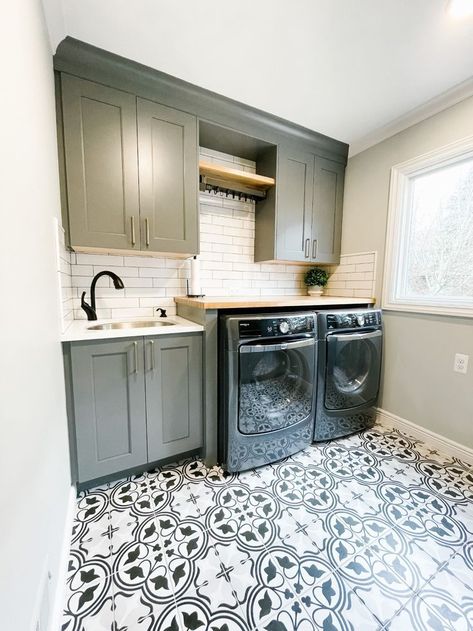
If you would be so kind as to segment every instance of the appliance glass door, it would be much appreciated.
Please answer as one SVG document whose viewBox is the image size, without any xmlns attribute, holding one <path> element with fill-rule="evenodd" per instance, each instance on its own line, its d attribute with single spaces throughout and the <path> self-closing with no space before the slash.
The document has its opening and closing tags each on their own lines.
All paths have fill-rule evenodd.
<svg viewBox="0 0 473 631">
<path fill-rule="evenodd" d="M 246 434 L 257 434 L 282 429 L 304 420 L 312 414 L 314 389 L 315 353 L 315 340 L 312 338 L 303 340 L 263 344 L 249 343 L 239 347 L 239 407 L 238 424 L 240 432 Z"/>
<path fill-rule="evenodd" d="M 368 404 L 375 401 L 379 390 L 382 345 L 382 330 L 365 332 L 332 334 L 327 336 L 327 359 L 326 368 L 325 407 L 329 410 L 346 410 Z"/>
</svg>

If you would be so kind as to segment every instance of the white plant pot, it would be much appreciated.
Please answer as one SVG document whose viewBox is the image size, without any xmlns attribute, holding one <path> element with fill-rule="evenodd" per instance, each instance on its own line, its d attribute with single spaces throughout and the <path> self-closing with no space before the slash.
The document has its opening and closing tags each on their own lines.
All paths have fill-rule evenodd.
<svg viewBox="0 0 473 631">
<path fill-rule="evenodd" d="M 313 296 L 320 296 L 323 294 L 324 288 L 321 286 L 314 285 L 316 286 L 308 286 L 307 289 L 308 295 Z"/>
</svg>

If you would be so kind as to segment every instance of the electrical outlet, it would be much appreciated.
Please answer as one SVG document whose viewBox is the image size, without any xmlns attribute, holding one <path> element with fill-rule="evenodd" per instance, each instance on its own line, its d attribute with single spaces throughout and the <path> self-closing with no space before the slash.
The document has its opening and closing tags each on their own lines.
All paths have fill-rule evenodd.
<svg viewBox="0 0 473 631">
<path fill-rule="evenodd" d="M 462 354 L 457 353 L 456 355 L 455 353 L 454 366 L 454 371 L 459 373 L 466 374 L 468 369 L 468 365 L 469 357 L 468 355 Z"/>
</svg>

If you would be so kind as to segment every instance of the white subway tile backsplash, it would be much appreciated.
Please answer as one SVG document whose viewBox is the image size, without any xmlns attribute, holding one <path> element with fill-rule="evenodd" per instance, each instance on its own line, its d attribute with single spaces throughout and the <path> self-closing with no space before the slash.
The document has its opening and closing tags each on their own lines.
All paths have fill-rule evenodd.
<svg viewBox="0 0 473 631">
<path fill-rule="evenodd" d="M 227 295 L 301 295 L 307 293 L 302 279 L 309 266 L 301 264 L 254 263 L 255 205 L 201 192 L 200 199 L 200 252 L 202 292 L 210 296 Z M 167 309 L 170 316 L 176 313 L 174 296 L 186 294 L 186 282 L 190 274 L 190 261 L 177 258 L 69 253 L 62 244 L 59 248 L 63 319 L 66 326 L 68 319 L 82 319 L 86 316 L 80 308 L 80 292 L 86 291 L 88 300 L 92 277 L 100 271 L 109 270 L 123 277 L 125 292 L 116 291 L 107 277 L 101 278 L 97 290 L 98 318 L 153 317 L 155 307 L 161 306 Z M 365 253 L 341 256 L 340 265 L 325 266 L 331 275 L 326 291 L 327 295 L 370 297 L 373 293 L 376 264 L 376 253 Z M 201 149 L 201 155 L 211 162 L 222 163 L 255 172 L 255 163 L 207 149 Z"/>
</svg>

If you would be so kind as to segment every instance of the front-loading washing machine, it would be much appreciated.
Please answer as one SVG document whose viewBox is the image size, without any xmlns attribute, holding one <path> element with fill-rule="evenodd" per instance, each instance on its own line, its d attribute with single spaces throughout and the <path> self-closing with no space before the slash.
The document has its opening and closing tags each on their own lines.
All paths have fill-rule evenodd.
<svg viewBox="0 0 473 631">
<path fill-rule="evenodd" d="M 317 320 L 319 344 L 317 398 L 314 435 L 314 441 L 323 441 L 351 434 L 372 426 L 375 421 L 381 371 L 383 334 L 382 315 L 380 310 L 370 309 L 369 310 L 318 312 Z"/>
<path fill-rule="evenodd" d="M 279 460 L 299 451 L 312 442 L 315 407 L 317 346 L 316 331 L 316 315 L 312 313 L 285 313 L 253 315 L 222 316 L 219 325 L 220 356 L 219 395 L 219 460 L 229 472 L 234 472 L 249 469 Z"/>
</svg>

